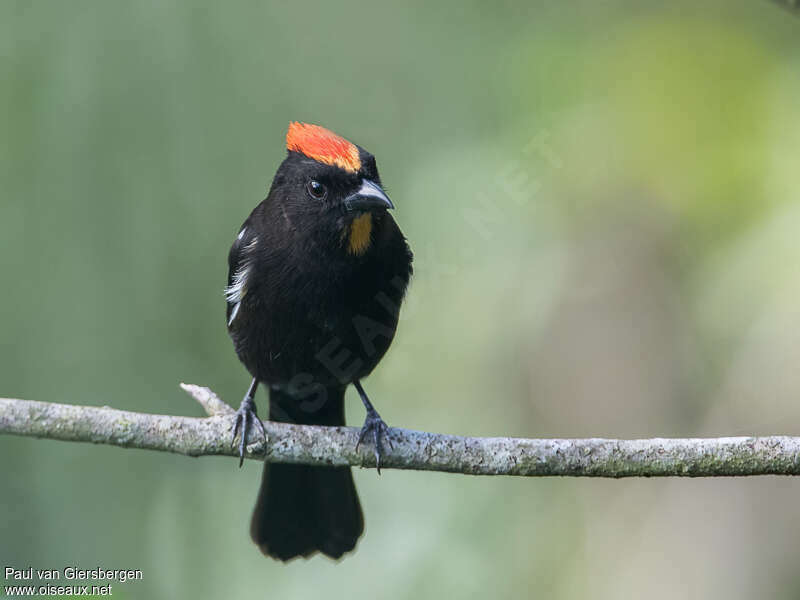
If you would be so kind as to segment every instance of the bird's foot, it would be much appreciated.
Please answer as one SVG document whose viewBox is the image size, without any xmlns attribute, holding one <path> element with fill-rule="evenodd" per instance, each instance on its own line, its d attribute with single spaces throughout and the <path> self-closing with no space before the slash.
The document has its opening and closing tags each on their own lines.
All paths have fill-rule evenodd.
<svg viewBox="0 0 800 600">
<path fill-rule="evenodd" d="M 356 446 L 356 452 L 364 440 L 370 435 L 374 443 L 374 448 L 377 471 L 380 475 L 381 459 L 383 455 L 383 447 L 382 442 L 385 436 L 390 448 L 393 448 L 389 436 L 390 428 L 382 419 L 375 409 L 368 409 L 366 417 L 358 438 Z"/>
<path fill-rule="evenodd" d="M 240 459 L 239 466 L 241 468 L 244 458 L 246 442 L 251 427 L 255 424 L 260 431 L 265 443 L 267 439 L 266 433 L 262 423 L 257 414 L 255 402 L 250 396 L 245 396 L 235 414 L 235 419 L 232 431 L 231 447 L 235 446 L 237 435 L 240 431 L 239 454 Z"/>
</svg>

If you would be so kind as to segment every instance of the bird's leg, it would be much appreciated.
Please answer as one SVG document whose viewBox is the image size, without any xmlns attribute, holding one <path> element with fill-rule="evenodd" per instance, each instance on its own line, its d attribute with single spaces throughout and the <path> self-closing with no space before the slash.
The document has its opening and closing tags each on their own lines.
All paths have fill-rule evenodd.
<svg viewBox="0 0 800 600">
<path fill-rule="evenodd" d="M 232 431 L 231 447 L 235 444 L 237 433 L 241 429 L 239 448 L 240 461 L 239 466 L 241 469 L 243 462 L 248 431 L 254 423 L 258 426 L 266 444 L 266 434 L 262 422 L 258 417 L 254 400 L 255 394 L 258 387 L 258 381 L 255 377 L 249 386 L 248 390 L 235 414 L 235 420 Z"/>
<path fill-rule="evenodd" d="M 360 382 L 361 381 L 355 380 L 354 385 L 357 390 L 366 409 L 366 417 L 359 435 L 358 441 L 356 445 L 356 451 L 364 439 L 371 434 L 374 442 L 377 471 L 380 475 L 381 459 L 383 452 L 382 440 L 384 435 L 388 436 L 389 428 L 374 408 Z M 387 438 L 391 449 L 391 440 Z"/>
</svg>

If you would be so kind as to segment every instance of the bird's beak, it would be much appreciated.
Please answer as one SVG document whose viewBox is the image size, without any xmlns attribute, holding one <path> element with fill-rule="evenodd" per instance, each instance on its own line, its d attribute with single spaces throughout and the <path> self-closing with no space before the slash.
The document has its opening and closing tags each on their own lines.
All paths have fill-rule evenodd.
<svg viewBox="0 0 800 600">
<path fill-rule="evenodd" d="M 389 209 L 393 209 L 394 205 L 379 185 L 367 179 L 363 179 L 362 184 L 359 190 L 353 194 L 344 199 L 344 205 L 347 211 L 362 210 Z"/>
</svg>

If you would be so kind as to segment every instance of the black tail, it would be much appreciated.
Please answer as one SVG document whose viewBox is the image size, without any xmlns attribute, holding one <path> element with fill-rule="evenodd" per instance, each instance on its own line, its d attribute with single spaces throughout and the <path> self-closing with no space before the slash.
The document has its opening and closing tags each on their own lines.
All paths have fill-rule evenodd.
<svg viewBox="0 0 800 600">
<path fill-rule="evenodd" d="M 300 556 L 307 557 L 318 551 L 337 559 L 354 548 L 363 531 L 363 515 L 349 467 L 324 467 L 265 463 L 260 490 L 251 523 L 251 537 L 265 555 L 284 561 Z M 283 422 L 335 426 L 344 425 L 344 389 L 327 389 L 327 398 L 319 402 L 298 400 L 283 392 L 270 389 L 270 420 Z"/>
</svg>

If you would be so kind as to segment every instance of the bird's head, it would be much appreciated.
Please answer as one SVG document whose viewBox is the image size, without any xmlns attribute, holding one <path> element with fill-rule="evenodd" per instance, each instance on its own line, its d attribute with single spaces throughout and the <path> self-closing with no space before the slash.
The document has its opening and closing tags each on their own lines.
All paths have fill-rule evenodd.
<svg viewBox="0 0 800 600">
<path fill-rule="evenodd" d="M 387 216 L 386 211 L 395 207 L 382 188 L 374 156 L 362 148 L 318 125 L 291 122 L 287 135 L 287 157 L 278 169 L 269 195 L 280 203 L 284 218 L 296 229 L 327 234 L 349 254 L 359 256 L 369 249 L 376 229 Z"/>
</svg>

